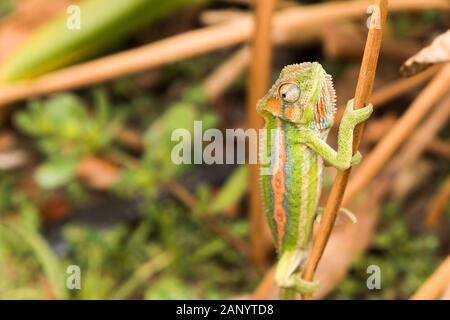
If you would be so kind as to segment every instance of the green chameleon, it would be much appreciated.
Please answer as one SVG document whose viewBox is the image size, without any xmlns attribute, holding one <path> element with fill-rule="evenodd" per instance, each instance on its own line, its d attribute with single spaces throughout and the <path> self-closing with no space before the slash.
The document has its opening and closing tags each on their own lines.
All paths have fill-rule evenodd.
<svg viewBox="0 0 450 320">
<path fill-rule="evenodd" d="M 339 128 L 337 150 L 332 149 L 326 142 L 329 131 L 333 124 L 336 96 L 331 77 L 317 61 L 286 66 L 271 89 L 257 104 L 257 111 L 265 120 L 265 134 L 261 135 L 260 148 L 261 185 L 266 216 L 273 235 L 279 258 L 275 273 L 275 281 L 280 288 L 300 293 L 311 293 L 318 290 L 318 282 L 302 280 L 299 276 L 310 253 L 313 223 L 317 216 L 317 206 L 321 191 L 323 165 L 324 161 L 340 170 L 344 170 L 362 161 L 359 151 L 352 157 L 352 148 L 353 130 L 356 125 L 368 119 L 374 109 L 371 104 L 357 110 L 353 110 L 353 100 L 348 102 Z"/>
</svg>

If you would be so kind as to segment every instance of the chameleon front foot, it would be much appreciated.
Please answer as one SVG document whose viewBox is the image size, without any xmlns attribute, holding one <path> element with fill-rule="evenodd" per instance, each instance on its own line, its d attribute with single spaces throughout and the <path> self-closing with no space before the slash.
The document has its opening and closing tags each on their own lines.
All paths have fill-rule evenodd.
<svg viewBox="0 0 450 320">
<path fill-rule="evenodd" d="M 369 118 L 373 111 L 373 106 L 372 104 L 368 104 L 363 107 L 359 109 L 354 110 L 354 100 L 352 99 L 347 102 L 347 103 L 345 111 L 342 120 L 349 123 L 350 125 L 354 126 L 362 122 L 363 122 Z"/>
</svg>

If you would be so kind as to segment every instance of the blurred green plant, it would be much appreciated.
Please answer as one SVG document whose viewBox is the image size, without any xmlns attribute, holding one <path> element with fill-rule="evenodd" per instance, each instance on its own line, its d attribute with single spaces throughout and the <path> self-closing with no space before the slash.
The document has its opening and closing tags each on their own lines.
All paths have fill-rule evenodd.
<svg viewBox="0 0 450 320">
<path fill-rule="evenodd" d="M 128 195 L 142 195 L 149 199 L 153 199 L 163 183 L 167 182 L 167 180 L 187 170 L 188 165 L 177 165 L 171 161 L 171 155 L 173 147 L 179 142 L 172 140 L 172 133 L 177 129 L 186 129 L 193 137 L 194 121 L 202 121 L 202 126 L 203 130 L 213 127 L 217 122 L 217 117 L 205 109 L 206 97 L 201 87 L 194 87 L 187 90 L 181 99 L 177 102 L 169 106 L 166 111 L 155 120 L 144 133 L 144 153 L 140 162 L 136 164 L 128 166 L 124 172 L 122 178 L 117 187 L 118 193 Z"/>
<path fill-rule="evenodd" d="M 12 11 L 13 7 L 12 1 L 10 0 L 0 0 L 0 17 L 2 17 L 7 15 Z"/>
<path fill-rule="evenodd" d="M 97 91 L 95 95 L 95 111 L 93 115 L 89 114 L 85 105 L 73 95 L 67 94 L 61 94 L 44 101 L 32 101 L 27 109 L 15 113 L 14 120 L 17 127 L 22 131 L 35 138 L 38 149 L 44 154 L 46 158 L 44 163 L 40 165 L 36 173 L 36 179 L 40 186 L 47 189 L 55 188 L 63 185 L 73 178 L 77 164 L 82 157 L 93 154 L 103 149 L 110 144 L 116 130 L 120 124 L 120 117 L 110 113 L 110 107 L 103 92 Z"/>
</svg>

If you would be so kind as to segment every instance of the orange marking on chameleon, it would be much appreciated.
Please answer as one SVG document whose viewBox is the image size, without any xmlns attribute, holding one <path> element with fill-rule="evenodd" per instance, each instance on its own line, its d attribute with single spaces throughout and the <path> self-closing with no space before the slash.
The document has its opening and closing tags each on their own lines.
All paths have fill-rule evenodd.
<svg viewBox="0 0 450 320">
<path fill-rule="evenodd" d="M 277 118 L 277 128 L 278 126 L 276 141 L 276 155 L 274 168 L 271 181 L 274 198 L 273 197 L 274 204 L 274 208 L 273 217 L 276 222 L 277 226 L 277 236 L 278 248 L 281 248 L 284 235 L 285 231 L 286 215 L 285 210 L 283 206 L 283 201 L 285 190 L 285 181 L 284 168 L 286 161 L 286 150 L 284 142 L 284 134 L 281 128 L 281 120 Z"/>
<path fill-rule="evenodd" d="M 278 99 L 270 98 L 267 103 L 267 108 L 273 115 L 278 116 L 281 114 L 282 104 L 280 99 Z"/>
</svg>

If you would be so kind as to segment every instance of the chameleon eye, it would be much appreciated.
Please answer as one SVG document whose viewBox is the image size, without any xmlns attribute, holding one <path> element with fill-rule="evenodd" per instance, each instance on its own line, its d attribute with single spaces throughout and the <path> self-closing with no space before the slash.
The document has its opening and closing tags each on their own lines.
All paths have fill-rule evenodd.
<svg viewBox="0 0 450 320">
<path fill-rule="evenodd" d="M 300 89 L 296 84 L 292 83 L 286 83 L 282 85 L 281 85 L 279 89 L 279 94 L 283 100 L 287 102 L 292 103 L 298 100 L 300 96 Z"/>
</svg>

